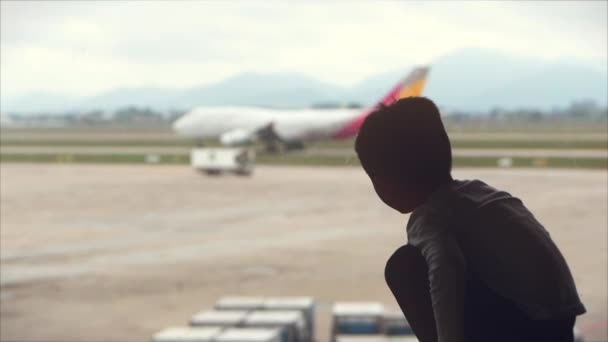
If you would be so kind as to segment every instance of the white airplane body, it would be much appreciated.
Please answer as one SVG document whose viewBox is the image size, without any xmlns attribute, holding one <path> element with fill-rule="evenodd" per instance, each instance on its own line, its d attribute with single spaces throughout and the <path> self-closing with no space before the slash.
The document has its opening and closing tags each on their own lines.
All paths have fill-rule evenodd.
<svg viewBox="0 0 608 342">
<path fill-rule="evenodd" d="M 275 133 L 286 141 L 311 141 L 327 138 L 349 123 L 359 112 L 359 110 L 338 109 L 334 110 L 317 110 L 313 109 L 291 110 L 284 110 L 249 107 L 201 107 L 191 111 L 184 117 L 178 120 L 174 125 L 175 130 L 185 136 L 198 139 L 211 139 L 218 138 L 227 145 L 238 136 L 245 136 L 249 133 L 253 134 L 257 130 L 272 123 Z"/>
<path fill-rule="evenodd" d="M 249 144 L 259 140 L 269 141 L 274 140 L 283 143 L 289 148 L 302 148 L 304 142 L 349 138 L 356 135 L 364 119 L 375 107 L 364 110 L 344 109 L 329 109 L 325 110 L 313 109 L 285 110 L 250 107 L 198 107 L 185 114 L 173 123 L 173 128 L 178 134 L 199 140 L 218 139 L 223 145 L 232 146 Z M 417 68 L 412 71 L 408 77 L 396 85 L 379 101 L 378 105 L 387 105 L 403 97 L 421 95 L 429 68 Z"/>
</svg>

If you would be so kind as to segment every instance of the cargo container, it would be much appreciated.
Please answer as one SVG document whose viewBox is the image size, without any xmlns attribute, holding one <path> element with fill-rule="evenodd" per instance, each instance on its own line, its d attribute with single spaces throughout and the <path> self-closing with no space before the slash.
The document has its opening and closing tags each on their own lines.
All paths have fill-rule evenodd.
<svg viewBox="0 0 608 342">
<path fill-rule="evenodd" d="M 221 334 L 223 328 L 219 327 L 203 327 L 199 328 L 189 327 L 170 327 L 159 332 L 152 337 L 152 342 L 211 342 L 215 341 L 215 338 Z"/>
<path fill-rule="evenodd" d="M 410 336 L 415 334 L 401 311 L 393 310 L 386 310 L 383 315 L 382 326 L 382 330 L 385 335 L 390 336 Z"/>
<path fill-rule="evenodd" d="M 198 313 L 193 316 L 190 321 L 190 325 L 198 327 L 207 326 L 236 327 L 242 325 L 248 315 L 248 311 L 236 310 L 226 311 L 206 310 Z"/>
<path fill-rule="evenodd" d="M 281 342 L 281 336 L 280 329 L 272 328 L 229 328 L 222 332 L 222 333 L 215 337 L 215 342 Z"/>
<path fill-rule="evenodd" d="M 244 326 L 249 327 L 256 327 L 281 328 L 281 342 L 310 342 L 309 337 L 306 331 L 306 327 L 304 318 L 301 312 L 296 310 L 290 311 L 285 310 L 281 311 L 266 311 L 254 311 L 245 318 Z"/>
<path fill-rule="evenodd" d="M 419 341 L 415 335 L 404 335 L 400 336 L 387 336 L 387 342 L 419 342 Z"/>
<path fill-rule="evenodd" d="M 387 336 L 379 334 L 375 334 L 371 335 L 337 335 L 335 338 L 336 342 L 387 342 L 389 341 Z"/>
<path fill-rule="evenodd" d="M 333 314 L 331 328 L 331 341 L 336 341 L 336 336 L 341 335 L 378 335 L 383 334 L 382 327 L 384 308 L 382 304 L 375 302 L 343 302 L 339 303 L 335 303 L 333 307 L 332 314 Z"/>
<path fill-rule="evenodd" d="M 265 300 L 264 305 L 264 310 L 297 310 L 302 312 L 305 321 L 306 329 L 306 333 L 304 337 L 304 341 L 314 341 L 315 331 L 315 303 L 313 297 L 270 297 Z"/>
</svg>

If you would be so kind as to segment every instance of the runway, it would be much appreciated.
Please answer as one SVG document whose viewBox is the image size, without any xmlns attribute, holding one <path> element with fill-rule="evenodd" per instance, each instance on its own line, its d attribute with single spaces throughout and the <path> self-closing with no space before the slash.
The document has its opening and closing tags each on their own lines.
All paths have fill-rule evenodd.
<svg viewBox="0 0 608 342">
<path fill-rule="evenodd" d="M 317 336 L 321 342 L 329 338 L 329 307 L 333 302 L 348 300 L 380 301 L 391 307 L 396 306 L 383 279 L 384 262 L 396 248 L 406 242 L 404 230 L 407 218 L 382 205 L 360 168 L 302 167 L 258 167 L 252 179 L 233 176 L 206 178 L 186 166 L 19 164 L 1 163 L 0 168 L 0 192 L 1 340 L 122 341 L 148 340 L 153 333 L 167 326 L 185 324 L 192 314 L 211 305 L 220 295 L 311 295 L 319 301 Z M 478 178 L 520 197 L 546 227 L 569 263 L 588 313 L 579 318 L 577 325 L 590 341 L 608 341 L 607 313 L 608 245 L 608 178 L 605 170 L 506 169 L 455 169 L 455 178 Z"/>
</svg>

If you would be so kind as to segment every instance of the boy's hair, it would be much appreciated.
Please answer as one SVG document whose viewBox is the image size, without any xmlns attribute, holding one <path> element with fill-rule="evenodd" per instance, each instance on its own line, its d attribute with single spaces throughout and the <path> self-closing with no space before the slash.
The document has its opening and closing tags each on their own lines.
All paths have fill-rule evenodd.
<svg viewBox="0 0 608 342">
<path fill-rule="evenodd" d="M 405 185 L 424 186 L 436 186 L 450 179 L 452 162 L 451 147 L 447 133 L 441 120 L 439 110 L 431 100 L 423 97 L 408 97 L 399 100 L 388 106 L 382 106 L 371 113 L 364 121 L 355 142 L 355 149 L 363 167 L 370 177 L 379 176 L 387 176 Z"/>
</svg>

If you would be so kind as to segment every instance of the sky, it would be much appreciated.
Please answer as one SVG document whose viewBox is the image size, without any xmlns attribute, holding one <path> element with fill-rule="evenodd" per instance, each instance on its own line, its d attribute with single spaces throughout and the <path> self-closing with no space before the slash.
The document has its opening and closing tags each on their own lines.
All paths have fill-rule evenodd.
<svg viewBox="0 0 608 342">
<path fill-rule="evenodd" d="M 538 1 L 474 1 L 470 2 L 360 1 L 303 2 L 203 1 L 3 1 L 0 6 L 0 96 L 5 99 L 39 91 L 70 96 L 88 96 L 119 87 L 143 86 L 181 88 L 212 83 L 243 72 L 297 72 L 328 82 L 348 86 L 375 74 L 429 62 L 454 50 L 473 47 L 491 49 L 514 55 L 536 57 L 544 60 L 575 59 L 605 69 L 608 59 L 607 1 Z"/>
</svg>

